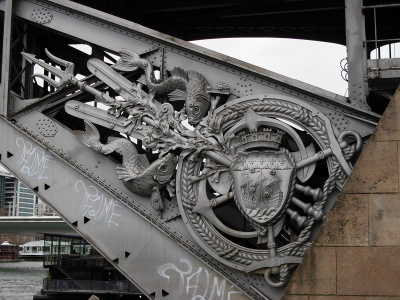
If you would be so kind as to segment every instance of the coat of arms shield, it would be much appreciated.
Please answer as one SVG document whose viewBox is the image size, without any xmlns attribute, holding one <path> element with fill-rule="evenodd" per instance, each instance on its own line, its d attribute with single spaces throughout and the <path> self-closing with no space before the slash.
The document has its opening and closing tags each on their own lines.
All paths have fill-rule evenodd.
<svg viewBox="0 0 400 300">
<path fill-rule="evenodd" d="M 247 216 L 260 225 L 265 225 L 272 222 L 281 211 L 289 199 L 288 199 L 292 176 L 295 168 L 288 156 L 287 152 L 280 150 L 275 151 L 271 150 L 255 150 L 249 152 L 241 151 L 237 154 L 235 159 L 231 166 L 231 171 L 235 188 L 235 196 L 237 201 Z"/>
</svg>

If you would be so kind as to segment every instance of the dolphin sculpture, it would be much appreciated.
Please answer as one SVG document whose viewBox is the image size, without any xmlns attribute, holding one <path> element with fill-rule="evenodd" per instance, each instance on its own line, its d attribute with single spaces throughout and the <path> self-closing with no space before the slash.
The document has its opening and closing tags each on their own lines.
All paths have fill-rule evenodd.
<svg viewBox="0 0 400 300">
<path fill-rule="evenodd" d="M 100 134 L 96 127 L 88 121 L 84 120 L 85 126 L 85 131 L 74 131 L 75 136 L 85 145 L 102 154 L 109 154 L 115 151 L 123 156 L 122 164 L 118 165 L 116 170 L 118 177 L 129 190 L 134 193 L 140 195 L 147 196 L 151 195 L 151 201 L 152 207 L 156 210 L 161 210 L 164 208 L 159 188 L 163 186 L 173 177 L 177 161 L 173 155 L 169 154 L 156 160 L 151 165 L 145 154 L 139 154 L 133 142 L 126 138 L 109 137 L 107 144 L 100 143 Z"/>
</svg>

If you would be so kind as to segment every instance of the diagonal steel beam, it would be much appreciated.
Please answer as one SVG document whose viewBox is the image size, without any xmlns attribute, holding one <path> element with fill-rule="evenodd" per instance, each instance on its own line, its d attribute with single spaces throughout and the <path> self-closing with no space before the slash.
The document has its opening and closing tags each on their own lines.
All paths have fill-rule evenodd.
<svg viewBox="0 0 400 300">
<path fill-rule="evenodd" d="M 12 26 L 13 6 L 13 0 L 6 0 L 4 10 L 5 14 L 4 23 L 3 46 L 2 65 L 1 81 L 0 90 L 0 115 L 7 117 L 9 116 L 10 110 L 8 99 L 9 81 L 10 62 L 11 48 Z"/>
</svg>

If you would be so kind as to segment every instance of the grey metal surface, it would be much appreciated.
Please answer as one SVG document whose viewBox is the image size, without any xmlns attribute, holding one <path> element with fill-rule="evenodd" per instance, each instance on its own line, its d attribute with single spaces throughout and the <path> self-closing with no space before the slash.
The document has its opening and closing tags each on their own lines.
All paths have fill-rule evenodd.
<svg viewBox="0 0 400 300">
<path fill-rule="evenodd" d="M 0 98 L 1 103 L 0 108 L 0 114 L 4 116 L 8 116 L 10 111 L 10 103 L 8 102 L 9 88 L 9 77 L 10 61 L 11 39 L 11 32 L 12 26 L 11 26 L 13 15 L 13 0 L 8 0 L 2 2 L 5 15 L 4 24 L 3 39 L 2 62 L 4 62 L 2 65 L 1 75 Z"/>
<path fill-rule="evenodd" d="M 400 58 L 389 58 L 385 59 L 369 59 L 367 62 L 367 68 L 368 72 L 367 74 L 368 78 L 372 79 L 381 78 L 399 78 L 400 76 Z"/>
<path fill-rule="evenodd" d="M 35 122 L 40 113 L 33 113 L 22 118 L 15 127 L 1 120 L 1 135 L 5 137 L 0 149 L 2 161 L 14 174 L 37 192 L 40 197 L 54 208 L 66 222 L 70 224 L 113 264 L 150 297 L 159 299 L 168 292 L 166 299 L 186 299 L 190 296 L 203 295 L 213 298 L 218 297 L 226 299 L 231 295 L 231 299 L 247 299 L 238 293 L 236 286 L 246 286 L 251 298 L 262 299 L 251 287 L 261 285 L 255 276 L 250 276 L 245 280 L 231 270 L 212 259 L 194 243 L 181 222 L 175 221 L 168 223 L 154 212 L 146 199 L 132 194 L 123 185 L 109 170 L 115 169 L 115 164 L 105 157 L 92 151 L 85 151 L 86 147 L 76 140 L 73 134 L 61 128 L 56 136 L 46 139 L 42 139 L 29 129 Z M 30 137 L 40 140 L 41 144 L 35 143 Z M 223 277 L 213 270 L 218 270 L 226 276 Z M 226 279 L 235 282 L 235 288 Z M 203 262 L 195 257 L 203 257 Z"/>
<path fill-rule="evenodd" d="M 366 101 L 368 94 L 368 87 L 365 77 L 367 73 L 366 63 L 367 57 L 366 48 L 364 44 L 365 39 L 365 21 L 362 12 L 363 0 L 346 0 L 346 10 L 345 8 L 346 16 L 346 38 L 348 69 L 348 83 L 349 81 L 348 91 L 349 99 L 352 105 L 358 108 L 365 109 L 370 109 Z"/>
<path fill-rule="evenodd" d="M 369 138 L 379 117 L 364 106 L 348 104 L 344 98 L 312 86 L 236 60 L 77 4 L 63 1 L 24 0 L 16 2 L 15 13 L 24 24 L 61 38 L 67 36 L 64 47 L 73 42 L 84 42 L 122 57 L 111 67 L 97 57 L 70 61 L 54 52 L 43 55 L 46 41 L 22 56 L 14 52 L 12 59 L 19 68 L 27 62 L 40 64 L 53 74 L 40 75 L 46 81 L 42 90 L 29 80 L 19 88 L 9 89 L 10 97 L 2 102 L 1 135 L 6 138 L 0 145 L 0 160 L 43 199 L 59 212 L 62 218 L 97 248 L 102 254 L 153 299 L 279 299 L 290 276 L 289 270 L 300 262 L 314 235 L 334 201 L 355 160 L 356 153 Z M 261 210 L 276 209 L 269 217 L 258 215 L 257 209 L 247 202 L 246 181 L 242 182 L 244 174 L 264 189 L 270 186 L 265 181 L 277 183 L 282 191 L 265 191 L 255 202 L 277 197 L 279 205 L 267 206 Z M 108 112 L 84 103 L 95 99 L 111 108 Z M 87 76 L 83 81 L 74 78 L 74 64 Z M 151 67 L 158 69 L 162 75 L 159 83 L 153 80 Z M 194 131 L 186 130 L 181 123 L 188 115 Z M 32 67 L 20 70 L 27 79 L 32 73 Z M 169 165 L 179 161 L 176 178 Z M 253 176 L 254 170 L 263 175 L 265 180 L 258 181 Z M 43 94 L 36 99 L 33 95 L 37 89 Z M 13 110 L 7 116 L 4 109 L 5 105 Z M 108 155 L 115 150 L 123 157 Z M 290 239 L 291 233 L 299 238 L 296 242 Z M 68 56 L 68 50 L 54 48 Z M 82 70 L 87 60 L 89 72 Z M 5 10 L 4 2 L 0 2 L 0 9 Z"/>
</svg>

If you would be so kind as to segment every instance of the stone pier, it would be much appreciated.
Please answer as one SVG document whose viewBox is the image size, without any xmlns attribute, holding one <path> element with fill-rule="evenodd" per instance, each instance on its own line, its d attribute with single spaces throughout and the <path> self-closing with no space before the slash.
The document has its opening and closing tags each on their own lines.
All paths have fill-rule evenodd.
<svg viewBox="0 0 400 300">
<path fill-rule="evenodd" d="M 284 299 L 291 300 L 320 300 L 393 299 L 400 300 L 400 204 L 399 181 L 400 114 L 400 89 L 398 88 L 370 140 L 363 152 L 311 247 L 286 289 Z"/>
</svg>

